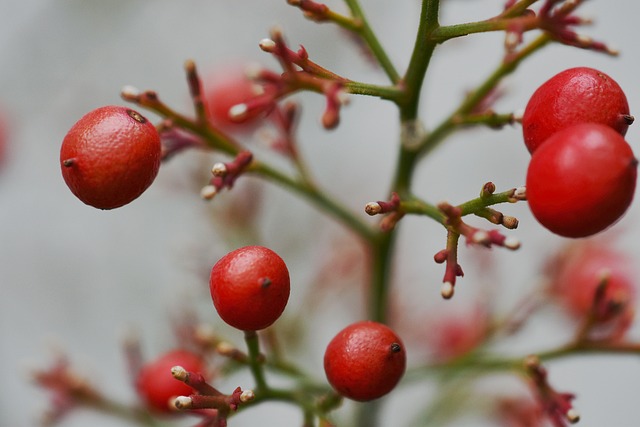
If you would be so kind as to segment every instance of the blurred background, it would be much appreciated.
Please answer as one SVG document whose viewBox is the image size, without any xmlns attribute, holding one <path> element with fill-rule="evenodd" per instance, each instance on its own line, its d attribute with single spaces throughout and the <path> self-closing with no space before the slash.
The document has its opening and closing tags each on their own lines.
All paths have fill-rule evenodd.
<svg viewBox="0 0 640 427">
<path fill-rule="evenodd" d="M 172 323 L 186 312 L 195 312 L 205 321 L 220 325 L 207 293 L 208 270 L 221 255 L 242 244 L 258 243 L 273 247 L 288 263 L 293 282 L 290 324 L 302 314 L 312 286 L 341 257 L 354 256 L 356 267 L 362 252 L 350 234 L 307 204 L 270 184 L 252 180 L 209 203 L 200 199 L 199 190 L 207 181 L 212 158 L 192 151 L 164 163 L 155 184 L 134 203 L 112 211 L 100 211 L 81 204 L 64 185 L 59 168 L 59 148 L 65 133 L 83 114 L 102 105 L 126 103 L 118 96 L 123 85 L 156 90 L 164 101 L 183 112 L 191 113 L 183 69 L 184 60 L 193 59 L 204 73 L 234 61 L 257 61 L 278 71 L 278 64 L 257 46 L 275 24 L 281 27 L 291 46 L 304 45 L 315 62 L 355 80 L 386 84 L 385 76 L 362 55 L 355 43 L 334 25 L 311 23 L 285 1 L 115 0 L 107 2 L 76 0 L 14 2 L 0 0 L 0 105 L 7 134 L 0 170 L 0 358 L 4 366 L 0 390 L 0 427 L 34 427 L 49 404 L 47 394 L 30 384 L 29 371 L 48 366 L 61 351 L 104 392 L 125 401 L 137 399 L 128 380 L 121 342 L 133 329 L 140 337 L 144 352 L 149 358 L 175 345 Z M 504 206 L 503 211 L 520 219 L 520 227 L 511 233 L 524 243 L 518 252 L 460 247 L 464 273 L 453 301 L 445 302 L 438 295 L 443 269 L 431 259 L 445 244 L 445 231 L 427 218 L 405 218 L 400 235 L 394 276 L 398 311 L 411 320 L 447 305 L 463 308 L 491 289 L 499 289 L 500 307 L 505 310 L 535 284 L 545 256 L 564 242 L 538 226 L 524 204 Z M 307 94 L 295 98 L 303 105 L 299 146 L 319 184 L 358 213 L 367 201 L 384 199 L 392 175 L 399 129 L 394 106 L 376 99 L 352 97 L 338 129 L 327 133 L 318 123 L 325 99 Z M 623 52 L 617 59 L 556 44 L 536 54 L 505 82 L 506 94 L 495 107 L 500 112 L 522 110 L 532 92 L 546 79 L 565 68 L 581 65 L 599 68 L 614 78 L 626 92 L 633 114 L 640 106 L 637 1 L 588 1 L 579 12 L 595 21 L 581 32 L 606 41 Z M 518 125 L 501 131 L 481 130 L 459 133 L 424 161 L 416 179 L 416 194 L 428 200 L 458 203 L 475 197 L 484 183 L 492 180 L 500 190 L 523 185 L 528 159 Z M 565 359 L 549 364 L 551 382 L 561 390 L 577 393 L 575 405 L 583 417 L 581 426 L 637 426 L 638 356 L 593 356 Z M 436 51 L 424 90 L 423 116 L 428 127 L 449 114 L 467 90 L 481 81 L 502 59 L 502 34 L 488 34 L 454 40 Z M 291 333 L 305 335 L 294 354 L 322 380 L 322 354 L 327 341 L 346 324 L 363 316 L 360 297 L 357 271 L 327 291 L 321 310 L 311 311 Z M 398 70 L 408 65 L 420 2 L 370 0 L 361 3 Z M 572 331 L 552 309 L 503 350 L 517 355 L 562 343 Z M 441 21 L 446 24 L 482 19 L 499 13 L 504 2 L 492 0 L 443 0 Z M 297 409 L 268 403 L 232 419 L 232 426 L 268 425 L 297 426 L 302 422 Z M 411 425 L 416 403 L 423 406 L 438 390 L 412 387 L 412 398 L 392 397 L 393 410 L 383 413 L 390 425 Z M 640 212 L 636 203 L 615 229 L 619 246 L 637 256 Z M 118 426 L 120 421 L 82 410 L 63 421 L 63 426 Z M 260 205 L 257 217 L 247 219 L 255 228 L 230 220 L 229 203 L 242 208 L 249 198 Z M 250 387 L 252 379 L 238 375 L 221 388 Z M 638 125 L 633 125 L 626 138 L 638 153 Z M 454 425 L 483 426 L 493 423 L 472 418 L 457 421 Z M 230 339 L 242 343 L 240 334 L 219 326 Z M 491 383 L 490 393 L 499 392 L 500 383 Z M 326 3 L 345 11 L 341 1 Z M 637 324 L 630 335 L 640 340 Z"/>
</svg>

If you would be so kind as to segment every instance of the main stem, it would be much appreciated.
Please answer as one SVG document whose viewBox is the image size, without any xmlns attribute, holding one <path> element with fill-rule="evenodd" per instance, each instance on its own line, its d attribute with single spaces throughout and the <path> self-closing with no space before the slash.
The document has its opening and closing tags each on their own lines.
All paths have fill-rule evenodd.
<svg viewBox="0 0 640 427">
<path fill-rule="evenodd" d="M 407 122 L 411 126 L 417 119 L 420 95 L 422 83 L 436 44 L 429 39 L 429 34 L 439 26 L 438 20 L 439 0 L 423 0 L 421 9 L 420 22 L 412 55 L 406 74 L 400 84 L 403 94 L 398 98 L 399 114 L 404 127 Z M 370 317 L 374 320 L 385 323 L 388 321 L 389 287 L 391 272 L 392 256 L 395 246 L 396 234 L 393 229 L 386 232 L 380 232 L 372 248 Z M 411 178 L 417 157 L 415 152 L 411 150 L 411 145 L 404 139 L 413 135 L 402 132 L 399 154 L 394 179 L 390 189 L 403 196 L 410 193 Z M 360 427 L 376 427 L 379 423 L 380 401 L 373 401 L 360 406 L 356 425 Z"/>
</svg>

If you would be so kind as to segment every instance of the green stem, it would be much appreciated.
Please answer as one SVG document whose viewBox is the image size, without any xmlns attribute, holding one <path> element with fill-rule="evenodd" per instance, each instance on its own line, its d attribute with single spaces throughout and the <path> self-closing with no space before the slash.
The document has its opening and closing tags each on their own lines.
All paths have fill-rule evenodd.
<svg viewBox="0 0 640 427">
<path fill-rule="evenodd" d="M 417 32 L 414 47 L 408 67 L 403 80 L 404 98 L 401 103 L 401 109 L 400 113 L 402 121 L 412 121 L 416 119 L 418 112 L 418 107 L 422 86 L 427 68 L 437 43 L 430 38 L 431 33 L 439 27 L 438 17 L 439 9 L 439 0 L 423 0 L 422 3 L 419 26 Z"/>
<path fill-rule="evenodd" d="M 551 37 L 546 34 L 542 34 L 533 41 L 511 57 L 505 59 L 481 85 L 468 95 L 459 107 L 446 119 L 428 135 L 424 139 L 418 148 L 419 156 L 423 156 L 431 151 L 450 134 L 459 128 L 460 118 L 469 115 L 477 106 L 498 84 L 504 77 L 514 72 L 523 60 L 527 58 L 551 41 Z"/>
<path fill-rule="evenodd" d="M 247 345 L 249 360 L 248 360 L 250 369 L 256 383 L 255 391 L 257 395 L 261 394 L 268 389 L 264 373 L 263 365 L 261 360 L 260 347 L 257 331 L 245 331 L 245 341 Z"/>
<path fill-rule="evenodd" d="M 358 0 L 345 0 L 345 2 L 349 8 L 354 19 L 360 22 L 362 24 L 355 29 L 351 28 L 353 30 L 357 32 L 367 44 L 371 50 L 372 53 L 387 75 L 393 84 L 397 84 L 400 80 L 400 76 L 376 36 L 363 12 Z"/>
<path fill-rule="evenodd" d="M 292 178 L 261 162 L 255 161 L 250 166 L 248 171 L 258 174 L 294 192 L 303 196 L 308 200 L 341 222 L 347 227 L 353 231 L 363 239 L 369 242 L 375 239 L 375 233 L 371 227 L 324 192 L 319 190 L 314 186 L 309 183 L 301 182 Z"/>
</svg>

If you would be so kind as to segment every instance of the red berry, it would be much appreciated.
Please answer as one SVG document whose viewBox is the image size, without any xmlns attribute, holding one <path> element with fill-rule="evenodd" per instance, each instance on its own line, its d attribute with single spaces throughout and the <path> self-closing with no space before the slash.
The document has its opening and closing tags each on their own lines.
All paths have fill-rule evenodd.
<svg viewBox="0 0 640 427">
<path fill-rule="evenodd" d="M 177 349 L 165 353 L 155 360 L 144 365 L 138 374 L 136 381 L 136 389 L 150 410 L 162 413 L 169 413 L 173 412 L 172 399 L 178 396 L 188 396 L 193 394 L 193 390 L 187 385 L 173 377 L 171 369 L 176 366 L 181 366 L 186 370 L 192 372 L 204 373 L 205 367 L 205 363 L 199 355 L 186 350 Z"/>
<path fill-rule="evenodd" d="M 337 392 L 348 398 L 359 401 L 367 401 L 376 399 L 390 392 L 397 384 L 403 375 L 406 367 L 406 352 L 403 344 L 399 337 L 388 326 L 372 321 L 362 321 L 350 325 L 337 334 L 328 345 L 324 357 L 324 368 L 328 381 Z"/>
<path fill-rule="evenodd" d="M 261 118 L 265 116 L 272 105 L 272 101 L 267 94 L 273 91 L 271 87 L 263 85 L 249 78 L 244 68 L 236 66 L 217 71 L 208 78 L 204 86 L 205 100 L 209 119 L 213 125 L 228 130 L 240 130 L 249 128 Z M 255 102 L 259 99 L 264 99 L 265 103 Z M 242 105 L 249 107 L 244 113 Z"/>
<path fill-rule="evenodd" d="M 616 222 L 625 212 L 632 202 L 636 184 L 637 162 L 630 147 L 619 133 L 604 125 L 592 123 L 586 123 L 573 126 L 557 132 L 532 154 L 526 180 L 526 192 L 529 206 L 533 214 L 542 225 L 554 233 L 567 237 L 586 237 L 602 231 Z"/>
<path fill-rule="evenodd" d="M 584 67 L 578 67 L 565 70 L 554 76 L 539 87 L 534 93 L 527 104 L 522 120 L 524 140 L 528 150 L 532 153 L 554 133 L 572 125 L 589 122 L 598 123 L 611 127 L 623 136 L 633 119 L 629 114 L 629 108 L 625 94 L 617 83 L 609 76 L 595 69 Z"/>
<path fill-rule="evenodd" d="M 60 154 L 61 167 L 64 180 L 73 193 L 84 203 L 102 209 L 113 209 L 129 203 L 141 195 L 153 182 L 160 168 L 161 147 L 159 135 L 153 124 L 140 114 L 128 108 L 119 106 L 106 106 L 94 110 L 82 117 L 69 131 L 63 141 Z"/>
<path fill-rule="evenodd" d="M 238 329 L 248 331 L 261 330 L 271 325 L 280 317 L 287 303 L 290 292 L 290 279 L 288 270 L 285 263 L 280 256 L 270 249 L 260 246 L 246 246 L 233 251 L 221 258 L 212 268 L 210 278 L 210 290 L 214 305 L 221 318 L 228 324 Z"/>
</svg>

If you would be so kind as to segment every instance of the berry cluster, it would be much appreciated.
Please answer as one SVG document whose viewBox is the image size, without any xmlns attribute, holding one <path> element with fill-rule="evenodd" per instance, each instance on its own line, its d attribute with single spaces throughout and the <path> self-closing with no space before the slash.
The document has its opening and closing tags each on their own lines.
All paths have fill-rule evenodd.
<svg viewBox="0 0 640 427">
<path fill-rule="evenodd" d="M 613 79 L 600 71 L 584 67 L 579 67 L 566 70 L 551 78 L 536 90 L 527 105 L 522 121 L 525 144 L 532 155 L 526 177 L 526 192 L 529 205 L 533 214 L 542 225 L 551 231 L 562 236 L 575 238 L 591 236 L 609 227 L 621 218 L 631 204 L 635 190 L 638 162 L 629 145 L 623 138 L 632 119 L 624 92 Z"/>
<path fill-rule="evenodd" d="M 634 315 L 635 284 L 630 260 L 611 247 L 610 240 L 581 239 L 549 257 L 542 285 L 515 306 L 514 312 L 500 313 L 491 301 L 478 301 L 456 317 L 448 307 L 433 318 L 418 322 L 400 302 L 403 296 L 392 285 L 396 230 L 407 216 L 429 217 L 446 233 L 446 244 L 432 258 L 445 269 L 439 294 L 447 300 L 453 297 L 457 278 L 465 276 L 457 254 L 462 240 L 470 247 L 519 250 L 521 241 L 502 232 L 517 229 L 519 220 L 496 209 L 494 205 L 527 202 L 535 218 L 552 233 L 571 238 L 590 237 L 610 227 L 624 215 L 634 198 L 638 162 L 624 137 L 633 120 L 624 91 L 610 76 L 587 67 L 571 68 L 546 81 L 532 96 L 520 121 L 514 112 L 500 113 L 493 110 L 500 82 L 533 53 L 552 42 L 614 54 L 606 45 L 574 32 L 585 21 L 574 14 L 581 0 L 540 0 L 540 8 L 532 9 L 537 0 L 508 0 L 496 16 L 481 21 L 451 25 L 439 24 L 439 1 L 424 0 L 414 51 L 407 69 L 400 74 L 381 45 L 356 0 L 348 0 L 350 14 L 345 15 L 313 0 L 288 0 L 312 21 L 333 23 L 350 32 L 389 79 L 387 84 L 360 82 L 338 75 L 313 61 L 304 46 L 292 51 L 278 28 L 258 44 L 281 65 L 281 73 L 259 67 L 223 70 L 202 81 L 192 60 L 184 64 L 195 115 L 189 118 L 164 104 L 156 92 L 124 87 L 121 97 L 159 115 L 163 119 L 156 127 L 134 110 L 118 106 L 100 107 L 80 119 L 65 136 L 60 152 L 61 175 L 74 195 L 84 203 L 100 209 L 115 209 L 136 200 L 153 182 L 162 162 L 189 148 L 207 149 L 229 159 L 215 162 L 199 195 L 207 201 L 232 188 L 238 179 L 248 173 L 275 183 L 304 198 L 349 230 L 362 245 L 357 259 L 370 270 L 353 276 L 366 281 L 367 313 L 338 332 L 325 346 L 321 380 L 292 361 L 276 335 L 292 292 L 289 268 L 280 255 L 265 246 L 249 245 L 230 251 L 211 266 L 208 291 L 219 318 L 244 336 L 246 352 L 222 335 L 191 320 L 175 327 L 180 345 L 145 363 L 136 345 L 128 349 L 132 377 L 141 405 L 131 409 L 120 407 L 76 376 L 64 362 L 36 375 L 37 382 L 53 391 L 57 418 L 72 407 L 82 404 L 153 426 L 155 417 L 167 417 L 186 412 L 201 418 L 198 427 L 225 427 L 233 412 L 266 401 L 285 402 L 302 409 L 304 427 L 334 427 L 333 411 L 346 399 L 368 403 L 359 414 L 358 424 L 374 427 L 381 398 L 399 386 L 406 371 L 428 382 L 437 375 L 442 397 L 435 402 L 458 410 L 459 384 L 469 384 L 470 378 L 503 370 L 523 377 L 534 399 L 498 398 L 502 425 L 517 417 L 517 425 L 542 426 L 547 420 L 560 427 L 579 421 L 573 393 L 557 391 L 548 380 L 546 361 L 583 352 L 640 353 L 640 344 L 626 340 Z M 298 103 L 287 98 L 302 90 L 320 94 L 326 102 L 319 121 L 326 130 L 336 129 L 348 95 L 374 96 L 396 105 L 401 119 L 396 172 L 387 195 L 365 205 L 366 214 L 383 218 L 372 224 L 324 190 L 310 172 L 297 146 Z M 483 182 L 479 196 L 458 204 L 428 202 L 411 185 L 419 162 L 451 133 L 476 126 L 497 129 L 520 122 L 530 158 L 525 185 L 498 192 L 494 182 Z M 427 129 L 418 116 L 422 85 L 434 50 L 449 40 L 485 31 L 505 31 L 504 56 L 493 72 L 463 99 L 455 110 L 433 129 Z M 577 323 L 574 336 L 560 348 L 519 356 L 493 354 L 492 341 L 511 337 L 547 302 L 552 302 Z M 301 317 L 307 320 L 318 302 L 314 299 L 353 269 L 351 252 L 341 244 L 332 244 L 319 281 L 323 290 L 314 289 Z M 211 383 L 240 369 L 251 372 L 254 388 L 223 393 Z M 292 170 L 281 170 L 247 140 L 259 134 Z M 428 347 L 432 357 L 407 368 L 407 356 L 419 347 Z M 238 209 L 233 220 L 254 215 L 253 209 Z M 275 386 L 270 374 L 286 376 L 285 386 Z M 525 43 L 524 32 L 538 30 L 539 37 Z M 489 223 L 489 229 L 472 224 L 467 215 Z M 346 302 L 333 297 L 331 309 Z"/>
</svg>

